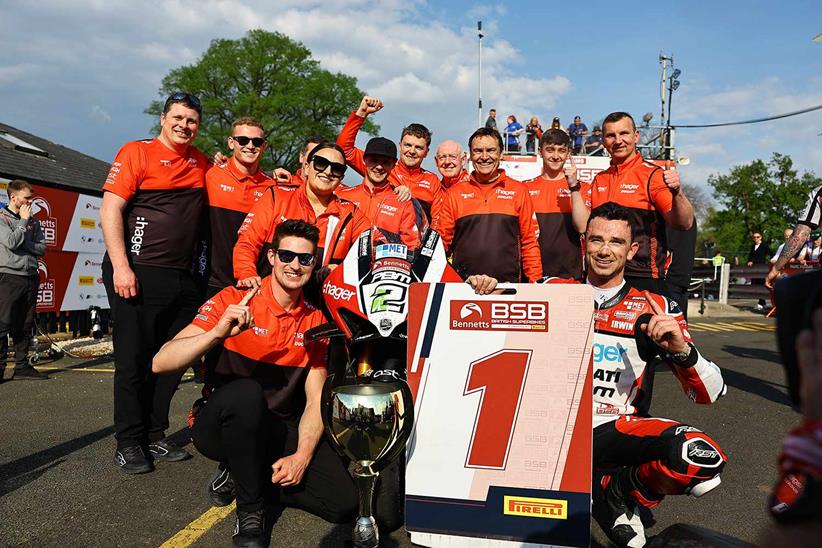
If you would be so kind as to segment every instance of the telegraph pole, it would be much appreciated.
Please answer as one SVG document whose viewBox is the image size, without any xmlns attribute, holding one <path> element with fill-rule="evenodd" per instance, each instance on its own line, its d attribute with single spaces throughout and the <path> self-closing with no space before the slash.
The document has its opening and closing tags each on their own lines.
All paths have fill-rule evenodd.
<svg viewBox="0 0 822 548">
<path fill-rule="evenodd" d="M 482 118 L 483 114 L 482 95 L 482 40 L 484 36 L 482 32 L 482 21 L 477 21 L 478 41 L 478 127 L 482 127 L 483 123 Z"/>
</svg>

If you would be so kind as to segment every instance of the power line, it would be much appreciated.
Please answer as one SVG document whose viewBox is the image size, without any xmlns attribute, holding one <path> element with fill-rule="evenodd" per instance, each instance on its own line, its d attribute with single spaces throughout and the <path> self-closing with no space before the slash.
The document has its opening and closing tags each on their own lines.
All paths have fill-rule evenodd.
<svg viewBox="0 0 822 548">
<path fill-rule="evenodd" d="M 687 125 L 671 124 L 672 127 L 679 128 L 701 128 L 718 127 L 740 125 L 756 123 L 773 120 L 794 116 L 817 110 L 822 109 L 822 105 L 819 105 L 792 112 L 768 117 L 742 121 L 708 124 Z"/>
</svg>

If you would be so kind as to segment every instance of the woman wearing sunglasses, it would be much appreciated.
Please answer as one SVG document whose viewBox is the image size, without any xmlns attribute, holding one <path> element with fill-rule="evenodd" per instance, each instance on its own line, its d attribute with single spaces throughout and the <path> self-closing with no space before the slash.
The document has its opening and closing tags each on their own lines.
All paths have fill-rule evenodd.
<svg viewBox="0 0 822 548">
<path fill-rule="evenodd" d="M 234 274 L 239 287 L 259 287 L 261 275 L 266 275 L 270 269 L 265 264 L 265 253 L 270 246 L 276 228 L 284 219 L 302 219 L 320 228 L 320 241 L 317 250 L 317 264 L 323 267 L 333 267 L 341 262 L 354 241 L 365 230 L 371 227 L 371 223 L 354 204 L 335 196 L 334 191 L 341 183 L 346 170 L 345 157 L 342 149 L 334 143 L 324 142 L 314 147 L 307 156 L 306 185 L 298 187 L 270 187 L 265 196 L 258 201 L 250 211 L 238 232 L 238 240 L 233 253 Z"/>
</svg>

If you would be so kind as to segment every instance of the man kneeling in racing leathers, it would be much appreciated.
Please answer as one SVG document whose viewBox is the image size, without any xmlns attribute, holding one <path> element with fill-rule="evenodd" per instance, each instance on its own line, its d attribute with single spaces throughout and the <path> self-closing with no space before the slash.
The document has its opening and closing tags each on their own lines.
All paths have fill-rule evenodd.
<svg viewBox="0 0 822 548">
<path fill-rule="evenodd" d="M 624 265 L 637 252 L 638 244 L 632 240 L 631 213 L 622 206 L 609 202 L 594 209 L 589 218 L 585 236 L 585 252 L 588 272 L 587 283 L 595 289 L 595 315 L 593 401 L 594 518 L 612 541 L 621 547 L 640 547 L 645 545 L 645 533 L 639 510 L 655 506 L 668 494 L 690 494 L 698 497 L 718 486 L 726 458 L 716 441 L 698 429 L 672 420 L 648 417 L 653 375 L 652 359 L 659 357 L 670 367 L 688 397 L 697 403 L 712 403 L 727 392 L 719 368 L 700 354 L 691 342 L 686 323 L 676 303 L 662 296 L 633 288 L 624 281 Z"/>
</svg>

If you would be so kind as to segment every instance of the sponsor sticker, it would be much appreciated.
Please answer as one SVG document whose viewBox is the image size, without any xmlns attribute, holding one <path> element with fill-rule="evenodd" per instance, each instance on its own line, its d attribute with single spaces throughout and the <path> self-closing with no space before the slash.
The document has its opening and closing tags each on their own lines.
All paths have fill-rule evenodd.
<svg viewBox="0 0 822 548">
<path fill-rule="evenodd" d="M 454 300 L 450 304 L 450 329 L 455 330 L 506 331 L 548 331 L 548 303 L 531 301 L 476 301 Z"/>
<path fill-rule="evenodd" d="M 96 222 L 94 219 L 84 218 L 80 218 L 80 224 L 81 228 L 90 229 L 95 229 L 97 226 Z"/>
<path fill-rule="evenodd" d="M 504 496 L 504 506 L 503 510 L 505 515 L 510 515 L 549 519 L 567 519 L 567 501 L 558 499 L 547 499 L 530 497 L 510 496 Z"/>
<path fill-rule="evenodd" d="M 95 280 L 94 276 L 85 276 L 81 275 L 80 277 L 79 275 L 79 285 L 84 286 L 92 286 L 95 284 Z"/>
<path fill-rule="evenodd" d="M 392 244 L 380 244 L 376 246 L 375 255 L 375 259 L 392 258 L 406 259 L 408 254 L 408 249 L 406 245 L 402 244 L 390 243 Z"/>
<path fill-rule="evenodd" d="M 386 270 L 402 272 L 407 275 L 410 274 L 411 266 L 409 262 L 403 260 L 389 259 L 381 259 L 374 262 L 372 270 L 375 273 Z"/>
</svg>

